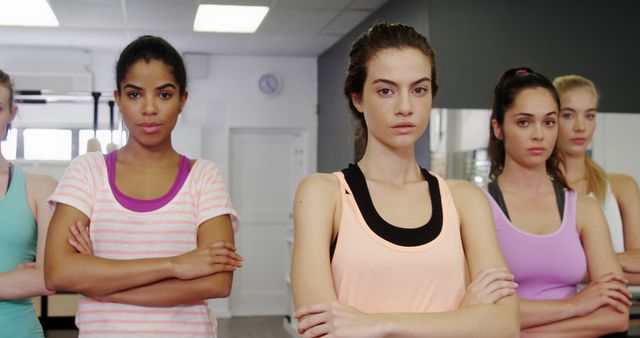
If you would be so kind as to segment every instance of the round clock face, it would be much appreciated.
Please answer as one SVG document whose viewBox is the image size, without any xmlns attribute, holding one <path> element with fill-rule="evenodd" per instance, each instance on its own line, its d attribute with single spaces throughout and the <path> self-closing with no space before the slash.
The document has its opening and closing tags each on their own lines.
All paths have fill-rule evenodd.
<svg viewBox="0 0 640 338">
<path fill-rule="evenodd" d="M 270 96 L 274 96 L 278 94 L 280 90 L 282 85 L 280 79 L 276 75 L 268 73 L 261 76 L 258 83 L 260 91 L 264 94 Z"/>
</svg>

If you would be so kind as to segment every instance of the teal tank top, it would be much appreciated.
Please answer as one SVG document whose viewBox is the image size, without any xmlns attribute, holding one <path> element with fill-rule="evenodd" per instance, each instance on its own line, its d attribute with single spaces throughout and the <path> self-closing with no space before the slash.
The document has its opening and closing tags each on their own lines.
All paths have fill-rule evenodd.
<svg viewBox="0 0 640 338">
<path fill-rule="evenodd" d="M 14 167 L 14 172 L 9 189 L 4 197 L 0 199 L 0 272 L 6 272 L 14 270 L 18 264 L 26 262 L 33 262 L 36 256 L 37 226 L 28 202 L 26 188 L 26 175 L 19 167 Z M 0 300 L 0 337 L 25 338 L 44 337 L 42 328 L 35 313 L 35 308 L 31 298 L 17 300 Z"/>
</svg>

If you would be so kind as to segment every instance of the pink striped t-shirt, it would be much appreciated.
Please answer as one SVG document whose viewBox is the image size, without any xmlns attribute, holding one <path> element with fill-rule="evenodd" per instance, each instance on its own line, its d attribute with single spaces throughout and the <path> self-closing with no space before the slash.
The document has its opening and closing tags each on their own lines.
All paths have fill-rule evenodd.
<svg viewBox="0 0 640 338">
<path fill-rule="evenodd" d="M 78 157 L 72 161 L 50 199 L 52 203 L 62 203 L 74 207 L 90 218 L 89 232 L 95 256 L 112 259 L 135 259 L 176 256 L 197 248 L 198 225 L 216 216 L 230 214 L 233 225 L 237 229 L 237 215 L 232 206 L 225 182 L 217 166 L 212 162 L 200 159 L 195 162 L 186 180 L 174 198 L 159 209 L 147 212 L 136 212 L 123 207 L 116 199 L 109 185 L 107 168 L 104 156 L 99 153 L 90 153 Z M 76 321 L 81 337 L 216 337 L 216 318 L 210 312 L 205 300 L 191 304 L 169 307 L 147 307 L 124 304 L 104 302 L 81 296 Z"/>
</svg>

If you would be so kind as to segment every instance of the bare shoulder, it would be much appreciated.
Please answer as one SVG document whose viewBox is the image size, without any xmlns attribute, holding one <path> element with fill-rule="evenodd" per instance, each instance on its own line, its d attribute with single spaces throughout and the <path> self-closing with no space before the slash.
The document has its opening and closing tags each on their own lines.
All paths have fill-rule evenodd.
<svg viewBox="0 0 640 338">
<path fill-rule="evenodd" d="M 446 182 L 448 186 L 452 193 L 454 200 L 461 202 L 471 202 L 478 201 L 478 199 L 485 199 L 484 195 L 481 189 L 474 184 L 468 181 L 464 180 L 447 180 Z"/>
<path fill-rule="evenodd" d="M 608 174 L 608 179 L 611 185 L 611 188 L 615 195 L 625 194 L 631 191 L 638 191 L 638 185 L 634 178 L 628 175 L 618 173 Z"/>
<path fill-rule="evenodd" d="M 340 191 L 338 179 L 335 175 L 329 174 L 316 173 L 308 176 L 300 182 L 295 197 L 294 214 L 294 218 L 301 217 L 305 219 L 305 223 L 310 220 L 317 220 L 318 217 L 323 217 L 330 214 L 333 215 L 336 209 Z"/>
<path fill-rule="evenodd" d="M 474 223 L 486 216 L 490 218 L 490 208 L 489 203 L 485 195 L 479 187 L 469 181 L 459 180 L 447 180 L 447 184 L 450 188 L 454 203 L 462 224 L 469 224 Z"/>
<path fill-rule="evenodd" d="M 26 176 L 27 187 L 27 191 L 29 195 L 34 197 L 40 200 L 43 200 L 53 193 L 58 183 L 56 179 L 49 175 L 43 174 L 38 174 L 28 173 Z"/>
<path fill-rule="evenodd" d="M 311 194 L 318 195 L 322 196 L 335 195 L 338 190 L 339 185 L 338 180 L 336 176 L 332 174 L 319 173 L 315 173 L 308 176 L 303 179 L 300 183 L 298 187 L 298 195 L 302 194 L 303 195 Z"/>
<path fill-rule="evenodd" d="M 590 224 L 602 222 L 604 221 L 604 215 L 600 205 L 594 198 L 592 198 L 585 194 L 576 192 L 576 218 L 578 229 L 582 229 L 586 226 L 584 225 L 589 226 Z"/>
<path fill-rule="evenodd" d="M 637 185 L 637 184 L 634 178 L 629 175 L 624 174 L 620 173 L 610 173 L 607 175 L 609 180 L 612 184 L 618 183 L 619 184 L 624 184 Z"/>
<path fill-rule="evenodd" d="M 598 210 L 601 208 L 597 201 L 593 198 L 590 197 L 586 194 L 575 192 L 576 196 L 576 208 L 578 213 L 587 213 L 591 211 L 594 209 Z"/>
</svg>

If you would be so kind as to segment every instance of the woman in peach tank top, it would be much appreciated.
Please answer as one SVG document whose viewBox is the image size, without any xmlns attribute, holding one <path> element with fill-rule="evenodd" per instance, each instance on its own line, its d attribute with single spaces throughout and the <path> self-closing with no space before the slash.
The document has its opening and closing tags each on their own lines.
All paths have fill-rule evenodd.
<svg viewBox="0 0 640 338">
<path fill-rule="evenodd" d="M 513 337 L 519 334 L 519 322 L 513 277 L 499 251 L 490 209 L 482 192 L 469 182 L 447 182 L 419 167 L 414 154 L 415 144 L 427 127 L 433 97 L 437 90 L 434 54 L 425 37 L 406 25 L 381 23 L 374 26 L 353 44 L 344 91 L 352 113 L 361 126 L 359 148 L 364 151 L 359 161 L 340 172 L 311 175 L 301 182 L 295 198 L 294 213 L 295 232 L 291 276 L 300 334 L 304 337 Z M 468 264 L 471 283 L 465 287 L 465 259 Z"/>
</svg>

